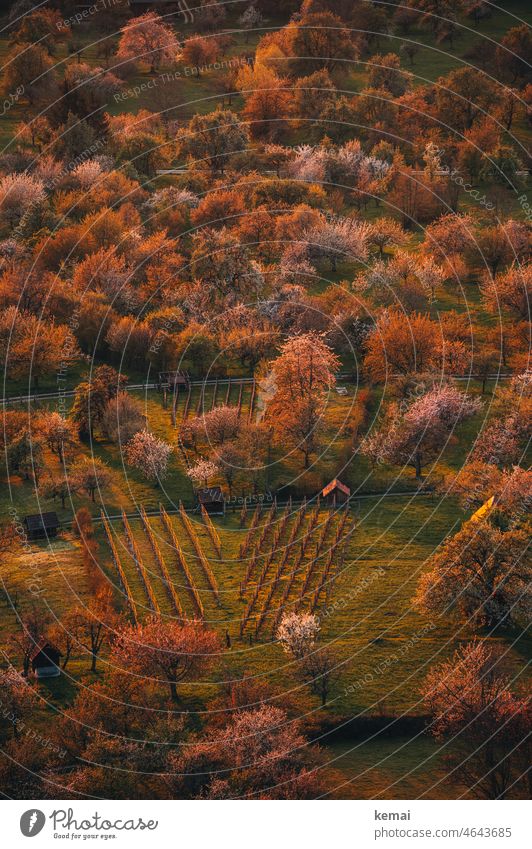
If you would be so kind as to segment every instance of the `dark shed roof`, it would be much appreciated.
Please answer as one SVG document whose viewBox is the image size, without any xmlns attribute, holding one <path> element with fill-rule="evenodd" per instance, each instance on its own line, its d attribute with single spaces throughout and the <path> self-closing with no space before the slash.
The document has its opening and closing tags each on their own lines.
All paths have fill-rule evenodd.
<svg viewBox="0 0 532 849">
<path fill-rule="evenodd" d="M 53 663 L 56 663 L 59 658 L 63 656 L 61 651 L 53 644 L 47 641 L 46 640 L 36 646 L 31 656 L 31 661 L 34 662 L 41 654 L 43 659 L 47 659 Z"/>
<path fill-rule="evenodd" d="M 199 490 L 197 494 L 198 499 L 201 504 L 217 502 L 218 503 L 222 503 L 225 499 L 222 491 L 220 487 L 216 486 L 205 489 Z"/>
<path fill-rule="evenodd" d="M 60 522 L 55 511 L 45 512 L 46 513 L 33 514 L 26 516 L 24 520 L 27 530 L 32 531 L 46 529 L 56 529 L 60 526 Z"/>
</svg>

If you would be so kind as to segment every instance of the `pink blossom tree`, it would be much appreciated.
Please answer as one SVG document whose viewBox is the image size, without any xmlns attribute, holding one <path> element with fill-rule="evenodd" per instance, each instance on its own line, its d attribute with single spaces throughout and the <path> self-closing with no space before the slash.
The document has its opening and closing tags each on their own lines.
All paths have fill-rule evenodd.
<svg viewBox="0 0 532 849">
<path fill-rule="evenodd" d="M 193 621 L 182 624 L 175 621 L 163 621 L 158 618 L 152 618 L 145 623 L 123 629 L 119 636 L 113 649 L 113 662 L 123 669 L 132 669 L 151 678 L 158 683 L 169 687 L 171 698 L 174 702 L 180 701 L 177 688 L 179 684 L 206 671 L 220 652 L 219 640 L 216 634 L 200 623 Z"/>
<path fill-rule="evenodd" d="M 383 462 L 395 465 L 404 464 L 414 467 L 417 478 L 421 478 L 422 470 L 431 459 L 437 457 L 451 437 L 456 426 L 479 411 L 482 405 L 480 399 L 471 397 L 448 385 L 433 389 L 414 401 L 404 409 L 395 402 L 389 405 L 383 424 L 369 435 L 362 444 L 362 451 L 374 462 Z"/>
<path fill-rule="evenodd" d="M 473 797 L 488 799 L 503 799 L 511 796 L 528 796 L 527 777 L 531 756 L 530 745 L 530 706 L 526 699 L 515 695 L 510 688 L 510 675 L 504 668 L 502 654 L 480 641 L 462 646 L 451 659 L 436 666 L 429 673 L 422 690 L 426 706 L 432 715 L 431 731 L 438 741 L 452 739 L 448 774 L 454 785 L 458 781 L 467 787 Z"/>
</svg>

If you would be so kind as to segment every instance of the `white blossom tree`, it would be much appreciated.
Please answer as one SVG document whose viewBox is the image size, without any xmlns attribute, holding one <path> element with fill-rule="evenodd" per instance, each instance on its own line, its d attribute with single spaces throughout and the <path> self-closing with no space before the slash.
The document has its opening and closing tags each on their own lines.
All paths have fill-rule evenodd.
<svg viewBox="0 0 532 849">
<path fill-rule="evenodd" d="M 0 216 L 11 226 L 15 224 L 29 208 L 41 202 L 46 197 L 43 182 L 26 173 L 10 173 L 0 179 Z"/>
<path fill-rule="evenodd" d="M 148 480 L 157 481 L 164 479 L 167 473 L 169 457 L 173 450 L 171 446 L 163 440 L 159 439 L 145 429 L 136 433 L 126 446 L 125 453 L 127 462 L 139 470 Z"/>
<path fill-rule="evenodd" d="M 315 615 L 305 613 L 301 614 L 293 612 L 294 613 L 285 614 L 282 619 L 277 631 L 277 638 L 286 653 L 300 659 L 310 651 L 314 646 L 320 630 L 319 621 Z"/>
<path fill-rule="evenodd" d="M 206 487 L 210 478 L 217 474 L 218 470 L 218 466 L 212 461 L 205 459 L 201 459 L 193 466 L 188 469 L 187 475 L 194 484 L 194 485 Z"/>
</svg>

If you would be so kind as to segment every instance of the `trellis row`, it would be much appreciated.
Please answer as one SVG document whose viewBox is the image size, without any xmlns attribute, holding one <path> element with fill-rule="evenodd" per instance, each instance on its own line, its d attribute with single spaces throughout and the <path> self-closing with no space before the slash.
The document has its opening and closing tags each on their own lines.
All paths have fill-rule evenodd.
<svg viewBox="0 0 532 849">
<path fill-rule="evenodd" d="M 254 404 L 255 400 L 256 390 L 256 382 L 254 378 L 252 385 L 248 417 L 248 421 L 251 422 L 253 417 Z"/>
<path fill-rule="evenodd" d="M 316 545 L 316 550 L 314 555 L 310 560 L 307 567 L 299 597 L 299 601 L 296 607 L 297 611 L 299 609 L 303 602 L 313 577 L 319 561 L 327 534 L 334 519 L 334 513 L 330 512 L 328 515 L 321 532 Z"/>
<path fill-rule="evenodd" d="M 179 509 L 181 519 L 191 541 L 198 559 L 202 567 L 209 585 L 218 605 L 220 604 L 220 600 L 218 587 L 216 579 L 208 561 L 206 558 L 194 528 L 184 509 L 182 502 L 180 502 Z"/>
<path fill-rule="evenodd" d="M 107 540 L 110 548 L 113 561 L 118 574 L 123 591 L 135 625 L 138 623 L 138 617 L 136 605 L 124 570 L 121 563 L 114 541 L 111 529 L 104 513 L 101 510 L 101 517 Z"/>
<path fill-rule="evenodd" d="M 272 635 L 275 635 L 276 630 L 284 611 L 284 608 L 296 579 L 299 569 L 304 557 L 305 550 L 301 542 L 299 551 L 295 557 L 293 567 L 291 571 L 289 579 L 286 583 L 284 591 L 279 604 L 279 607 L 272 626 Z"/>
<path fill-rule="evenodd" d="M 221 558 L 222 552 L 222 547 L 220 538 L 216 529 L 207 511 L 203 505 L 201 505 L 201 514 L 206 527 L 207 531 L 219 558 Z"/>
<path fill-rule="evenodd" d="M 156 560 L 164 580 L 168 594 L 175 610 L 179 617 L 183 619 L 185 618 L 183 609 L 178 595 L 161 552 L 154 533 L 152 529 L 147 515 L 143 506 L 141 506 L 140 513 L 144 528 Z"/>
<path fill-rule="evenodd" d="M 247 586 L 250 580 L 256 565 L 259 554 L 258 548 L 255 544 L 252 555 L 248 560 L 245 574 L 243 579 L 240 585 L 240 597 L 243 597 Z"/>
<path fill-rule="evenodd" d="M 277 587 L 283 574 L 294 545 L 295 539 L 303 521 L 306 509 L 306 501 L 299 510 L 281 560 L 277 567 L 268 593 L 256 620 L 255 633 L 257 635 L 264 622 Z M 241 624 L 241 634 L 242 634 L 256 605 L 268 571 L 271 565 L 286 523 L 291 511 L 291 499 L 284 511 L 278 527 L 275 533 L 271 549 L 265 560 L 252 597 L 247 606 Z M 258 559 L 258 543 L 254 553 L 253 563 Z M 245 583 L 249 580 L 252 570 L 248 567 Z M 274 515 L 270 511 L 270 516 Z"/>
<path fill-rule="evenodd" d="M 266 516 L 263 528 L 261 534 L 259 538 L 258 545 L 260 550 L 265 541 L 274 519 L 276 514 L 277 509 L 277 505 L 275 499 L 272 505 Z"/>
<path fill-rule="evenodd" d="M 244 386 L 243 382 L 240 382 L 239 390 L 238 403 L 238 411 L 237 413 L 239 419 L 241 415 L 243 396 L 243 392 Z"/>
<path fill-rule="evenodd" d="M 327 595 L 330 591 L 332 582 L 331 574 L 335 561 L 336 552 L 339 546 L 341 546 L 340 562 L 336 570 L 336 574 L 340 570 L 344 560 L 347 546 L 356 527 L 354 523 L 347 533 L 344 538 L 338 536 L 329 556 L 310 602 L 310 612 L 314 612 L 318 605 L 320 596 L 325 586 L 327 586 Z M 345 525 L 345 520 L 343 523 L 342 530 Z"/>
<path fill-rule="evenodd" d="M 202 602 L 189 569 L 186 559 L 183 553 L 170 519 L 164 507 L 160 504 L 160 516 L 166 530 L 170 537 L 171 542 L 175 552 L 178 565 L 181 569 L 184 575 L 188 590 L 192 597 L 198 614 L 200 618 L 204 618 L 204 610 Z"/>
<path fill-rule="evenodd" d="M 239 548 L 239 560 L 243 560 L 247 555 L 255 531 L 262 512 L 262 504 L 259 503 L 255 510 L 245 539 Z"/>
<path fill-rule="evenodd" d="M 290 514 L 291 508 L 291 500 L 283 512 L 283 514 L 274 534 L 270 551 L 266 559 L 262 570 L 265 574 L 271 563 L 276 552 Z M 247 587 L 259 558 L 262 539 L 262 534 L 261 539 L 256 543 L 252 556 L 248 562 L 244 578 L 240 585 L 240 597 L 243 596 Z M 261 585 L 261 576 L 258 581 Z"/>
<path fill-rule="evenodd" d="M 158 603 L 152 587 L 150 579 L 143 564 L 142 559 L 128 520 L 124 510 L 122 511 L 122 521 L 124 529 L 126 541 L 128 548 L 143 582 L 150 605 L 153 611 L 160 616 L 160 611 Z"/>
</svg>

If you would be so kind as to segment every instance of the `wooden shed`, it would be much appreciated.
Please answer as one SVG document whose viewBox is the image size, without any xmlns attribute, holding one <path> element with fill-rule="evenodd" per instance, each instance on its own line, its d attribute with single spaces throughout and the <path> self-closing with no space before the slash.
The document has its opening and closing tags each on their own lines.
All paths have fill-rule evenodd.
<svg viewBox="0 0 532 849">
<path fill-rule="evenodd" d="M 60 527 L 60 522 L 55 511 L 29 515 L 24 518 L 23 523 L 29 539 L 35 539 L 51 537 L 55 537 Z"/>
<path fill-rule="evenodd" d="M 60 659 L 62 656 L 62 652 L 49 642 L 44 642 L 37 646 L 31 658 L 31 666 L 36 678 L 39 679 L 57 677 L 61 674 L 60 663 Z"/>
<path fill-rule="evenodd" d="M 211 515 L 225 515 L 225 500 L 221 487 L 216 486 L 204 489 L 198 491 L 197 496 L 199 505 L 204 507 L 207 513 Z"/>
<path fill-rule="evenodd" d="M 174 390 L 182 388 L 188 389 L 190 386 L 190 377 L 188 372 L 177 370 L 172 371 L 165 371 L 159 372 L 159 384 L 160 388 L 165 389 Z"/>
<path fill-rule="evenodd" d="M 338 504 L 342 504 L 349 500 L 351 492 L 349 487 L 348 487 L 339 480 L 335 478 L 321 491 L 321 499 L 327 504 L 334 506 Z"/>
</svg>

